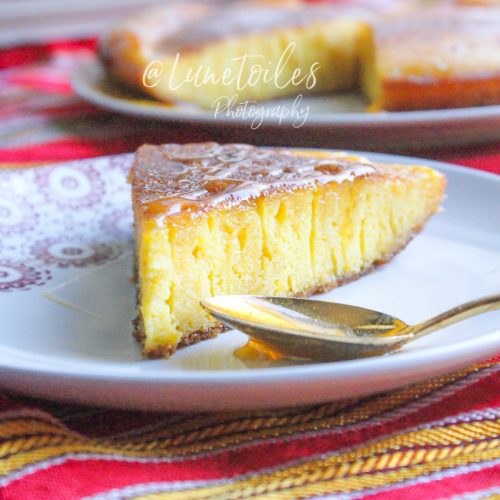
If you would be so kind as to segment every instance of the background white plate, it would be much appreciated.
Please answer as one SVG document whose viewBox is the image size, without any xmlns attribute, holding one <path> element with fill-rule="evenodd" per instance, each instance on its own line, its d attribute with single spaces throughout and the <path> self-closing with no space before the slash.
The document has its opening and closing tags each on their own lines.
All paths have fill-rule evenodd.
<svg viewBox="0 0 500 500">
<path fill-rule="evenodd" d="M 318 402 L 388 390 L 469 365 L 500 350 L 500 311 L 468 320 L 406 346 L 401 353 L 357 361 L 276 368 L 248 369 L 232 356 L 234 348 L 245 343 L 245 335 L 233 331 L 181 351 L 168 360 L 141 360 L 139 347 L 131 336 L 131 321 L 134 314 L 135 290 L 129 278 L 132 272 L 131 218 L 128 187 L 125 178 L 132 156 L 122 155 L 18 171 L 0 172 L 0 382 L 4 387 L 34 396 L 85 403 L 143 409 L 174 410 L 221 410 L 231 408 L 273 407 Z M 419 321 L 464 301 L 500 290 L 500 177 L 440 163 L 418 160 L 446 172 L 449 184 L 445 210 L 434 218 L 424 232 L 390 263 L 364 278 L 326 294 L 323 298 L 385 311 L 411 323 Z M 370 154 L 376 160 L 412 163 L 417 160 Z"/>
<path fill-rule="evenodd" d="M 454 109 L 401 112 L 387 112 L 369 113 L 364 111 L 366 104 L 359 95 L 349 94 L 330 96 L 304 96 L 300 106 L 309 106 L 309 113 L 304 125 L 298 128 L 290 126 L 297 118 L 285 118 L 279 124 L 276 117 L 265 117 L 262 125 L 255 130 L 251 130 L 250 125 L 256 116 L 243 118 L 219 115 L 215 117 L 213 111 L 187 105 L 167 105 L 125 89 L 109 78 L 96 59 L 86 64 L 82 64 L 72 76 L 72 81 L 75 92 L 84 99 L 100 107 L 128 115 L 165 121 L 172 124 L 188 124 L 209 129 L 212 134 L 218 131 L 225 134 L 230 133 L 232 141 L 249 142 L 268 145 L 332 147 L 390 151 L 423 150 L 440 147 L 485 143 L 500 140 L 500 105 Z M 292 109 L 295 98 L 263 103 L 258 106 L 263 110 L 279 105 Z"/>
</svg>

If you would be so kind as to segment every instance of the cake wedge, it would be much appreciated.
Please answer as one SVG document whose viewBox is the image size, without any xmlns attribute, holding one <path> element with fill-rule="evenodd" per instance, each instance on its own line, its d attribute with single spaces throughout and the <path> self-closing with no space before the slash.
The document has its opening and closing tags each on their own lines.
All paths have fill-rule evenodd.
<svg viewBox="0 0 500 500">
<path fill-rule="evenodd" d="M 215 109 L 223 103 L 269 100 L 304 93 L 318 93 L 344 91 L 356 87 L 359 70 L 359 45 L 364 38 L 372 36 L 369 21 L 379 9 L 362 6 L 331 5 L 327 3 L 305 4 L 298 0 L 250 0 L 241 2 L 170 2 L 144 10 L 117 24 L 102 40 L 100 46 L 101 58 L 110 72 L 120 80 L 163 102 L 182 102 L 193 103 L 207 109 Z"/>
<path fill-rule="evenodd" d="M 379 21 L 374 29 L 375 35 L 372 39 L 364 38 L 361 53 L 361 86 L 370 103 L 371 111 L 409 111 L 429 109 L 459 108 L 497 104 L 500 100 L 500 7 L 470 7 L 445 4 L 402 13 Z"/>
<path fill-rule="evenodd" d="M 210 296 L 230 294 L 305 296 L 325 291 L 357 278 L 389 260 L 405 246 L 439 208 L 444 195 L 445 177 L 429 167 L 376 164 L 362 157 L 339 152 L 261 148 L 240 144 L 201 143 L 181 145 L 142 146 L 137 152 L 130 176 L 133 202 L 137 259 L 138 294 L 136 336 L 142 343 L 145 357 L 168 357 L 179 347 L 213 336 L 222 330 L 222 326 L 202 309 L 199 301 Z"/>
</svg>

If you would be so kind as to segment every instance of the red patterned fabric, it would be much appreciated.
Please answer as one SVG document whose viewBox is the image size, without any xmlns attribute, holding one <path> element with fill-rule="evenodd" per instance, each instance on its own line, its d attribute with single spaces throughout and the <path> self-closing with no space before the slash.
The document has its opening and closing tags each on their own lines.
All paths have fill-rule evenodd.
<svg viewBox="0 0 500 500">
<path fill-rule="evenodd" d="M 78 407 L 28 399 L 6 394 L 0 398 L 0 499 L 19 499 L 140 498 L 182 498 L 308 498 L 312 497 L 390 499 L 492 498 L 500 492 L 500 382 L 497 359 L 451 375 L 389 393 L 351 401 L 272 411 L 193 415 L 153 414 Z M 68 77 L 72 69 L 94 53 L 94 40 L 57 42 L 46 45 L 0 50 L 0 167 L 9 168 L 132 151 L 143 142 L 229 140 L 189 126 L 175 127 L 107 113 L 81 101 L 72 92 Z M 426 155 L 500 174 L 500 146 L 496 145 L 430 153 Z"/>
</svg>

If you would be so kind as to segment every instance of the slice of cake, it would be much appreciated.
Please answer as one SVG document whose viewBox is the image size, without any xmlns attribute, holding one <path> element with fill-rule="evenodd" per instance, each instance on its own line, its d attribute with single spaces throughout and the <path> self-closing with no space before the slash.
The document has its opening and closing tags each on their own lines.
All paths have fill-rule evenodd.
<svg viewBox="0 0 500 500">
<path fill-rule="evenodd" d="M 366 22 L 373 10 L 365 6 L 351 7 L 323 4 L 305 4 L 299 1 L 252 1 L 219 4 L 212 2 L 178 2 L 146 10 L 118 24 L 101 42 L 101 54 L 107 66 L 115 76 L 162 101 L 183 101 L 197 104 L 208 109 L 213 108 L 221 97 L 235 98 L 236 102 L 251 100 L 266 100 L 303 93 L 334 92 L 353 88 L 359 80 L 359 47 L 362 37 L 371 36 L 371 29 Z"/>
<path fill-rule="evenodd" d="M 376 165 L 364 158 L 333 151 L 310 151 L 256 148 L 250 145 L 204 143 L 181 145 L 143 146 L 138 151 L 131 171 L 138 275 L 138 308 L 136 336 L 142 341 L 145 355 L 149 357 L 167 357 L 180 347 L 220 333 L 222 327 L 200 307 L 200 300 L 210 296 L 229 294 L 247 294 L 303 296 L 325 291 L 358 277 L 390 259 L 404 247 L 438 209 L 443 198 L 445 183 L 443 175 L 427 167 L 416 166 Z"/>
<path fill-rule="evenodd" d="M 485 7 L 460 7 L 445 4 L 409 13 L 403 13 L 376 24 L 374 41 L 365 37 L 363 41 L 362 86 L 371 103 L 371 109 L 388 111 L 456 108 L 500 103 L 500 9 Z"/>
<path fill-rule="evenodd" d="M 497 0 L 354 0 L 344 5 L 325 2 L 301 2 L 297 0 L 248 0 L 231 4 L 212 2 L 175 2 L 142 11 L 116 25 L 101 42 L 101 56 L 110 72 L 124 82 L 165 102 L 189 102 L 208 109 L 224 110 L 240 102 L 261 101 L 308 93 L 333 93 L 361 88 L 371 104 L 370 109 L 394 111 L 474 106 L 500 103 L 500 5 Z"/>
</svg>

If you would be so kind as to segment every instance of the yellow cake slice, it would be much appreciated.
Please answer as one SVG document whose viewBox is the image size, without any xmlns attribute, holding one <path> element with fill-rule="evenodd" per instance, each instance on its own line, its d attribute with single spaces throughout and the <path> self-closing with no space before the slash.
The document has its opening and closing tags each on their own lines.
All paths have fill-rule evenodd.
<svg viewBox="0 0 500 500">
<path fill-rule="evenodd" d="M 306 3 L 295 0 L 248 0 L 231 4 L 211 2 L 175 2 L 143 11 L 117 24 L 101 42 L 101 56 L 110 72 L 124 82 L 165 102 L 186 102 L 222 112 L 239 103 L 315 93 L 334 93 L 361 88 L 370 103 L 370 109 L 394 111 L 444 108 L 496 104 L 500 101 L 500 3 L 496 0 L 355 0 L 343 5 L 320 2 Z"/>
<path fill-rule="evenodd" d="M 364 158 L 333 151 L 308 151 L 258 148 L 240 144 L 201 143 L 182 145 L 143 146 L 138 151 L 131 171 L 138 275 L 138 307 L 136 336 L 142 341 L 145 355 L 149 357 L 167 357 L 180 347 L 214 335 L 222 330 L 222 326 L 201 308 L 199 301 L 210 296 L 228 294 L 251 294 L 297 296 L 322 292 L 358 277 L 390 259 L 405 246 L 439 208 L 444 194 L 445 178 L 432 168 L 420 166 L 376 165 Z"/>
<path fill-rule="evenodd" d="M 120 23 L 101 41 L 101 54 L 107 66 L 115 76 L 162 101 L 183 101 L 197 104 L 208 109 L 213 108 L 225 98 L 243 102 L 249 100 L 266 100 L 304 93 L 336 92 L 353 88 L 359 80 L 359 46 L 363 38 L 371 35 L 371 29 L 367 22 L 373 10 L 366 6 L 350 7 L 325 4 L 305 4 L 297 0 L 254 1 L 219 4 L 212 2 L 178 2 L 146 10 Z"/>
<path fill-rule="evenodd" d="M 374 39 L 365 38 L 362 43 L 361 86 L 371 102 L 371 109 L 393 111 L 454 108 L 495 104 L 500 102 L 500 8 L 458 6 L 443 4 L 390 17 L 376 23 Z"/>
</svg>

